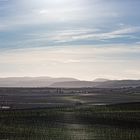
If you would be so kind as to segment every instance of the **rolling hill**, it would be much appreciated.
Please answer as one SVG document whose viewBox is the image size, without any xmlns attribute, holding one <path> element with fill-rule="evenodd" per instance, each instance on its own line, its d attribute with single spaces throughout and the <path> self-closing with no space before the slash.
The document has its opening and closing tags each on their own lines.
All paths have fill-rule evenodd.
<svg viewBox="0 0 140 140">
<path fill-rule="evenodd" d="M 0 78 L 0 87 L 49 87 L 66 88 L 82 88 L 87 87 L 104 88 L 115 88 L 132 87 L 136 87 L 140 86 L 140 80 L 113 80 L 101 79 L 97 79 L 93 81 L 81 81 L 77 79 L 73 78 L 61 78 L 43 77 L 12 77 L 8 78 Z"/>
<path fill-rule="evenodd" d="M 8 78 L 0 78 L 0 87 L 47 87 L 56 82 L 63 82 L 74 81 L 78 81 L 77 79 L 71 78 L 60 78 L 44 77 L 12 77 Z"/>
<path fill-rule="evenodd" d="M 60 82 L 53 83 L 53 84 L 49 86 L 53 87 L 57 87 L 61 88 L 59 87 L 70 88 L 75 88 L 88 87 L 103 88 L 117 88 L 132 87 L 136 87 L 140 86 L 140 80 L 111 80 L 107 81 L 103 81 L 105 82 L 98 81 L 100 82 L 92 81 L 94 82 L 88 81 L 80 81 Z"/>
</svg>

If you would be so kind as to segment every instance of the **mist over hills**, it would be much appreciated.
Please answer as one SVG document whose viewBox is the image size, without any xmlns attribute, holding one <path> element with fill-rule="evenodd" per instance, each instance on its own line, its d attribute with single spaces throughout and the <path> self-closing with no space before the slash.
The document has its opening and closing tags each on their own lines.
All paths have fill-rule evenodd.
<svg viewBox="0 0 140 140">
<path fill-rule="evenodd" d="M 136 87 L 140 86 L 140 80 L 111 80 L 107 81 L 101 82 L 92 81 L 94 82 L 86 81 L 81 81 L 65 82 L 61 82 L 52 84 L 51 87 L 56 87 L 61 88 L 59 87 L 72 88 L 89 87 L 102 88 L 117 88 L 132 87 Z"/>
<path fill-rule="evenodd" d="M 81 81 L 77 79 L 73 78 L 69 78 L 65 77 L 60 78 L 46 77 L 12 77 L 8 78 L 0 78 L 0 87 L 41 87 L 64 88 L 76 88 L 87 87 L 104 88 L 115 88 L 132 87 L 136 87 L 140 86 L 140 80 L 111 80 L 100 78 L 98 78 L 93 81 Z"/>
<path fill-rule="evenodd" d="M 0 78 L 0 87 L 47 87 L 54 83 L 59 82 L 63 82 L 74 81 L 78 81 L 77 79 L 73 78 L 67 78 L 67 77 L 65 78 L 61 77 L 63 78 L 59 78 L 45 77 L 11 77 L 7 78 Z"/>
<path fill-rule="evenodd" d="M 92 81 L 94 82 L 104 82 L 109 81 L 109 79 L 101 78 L 97 78 Z"/>
</svg>

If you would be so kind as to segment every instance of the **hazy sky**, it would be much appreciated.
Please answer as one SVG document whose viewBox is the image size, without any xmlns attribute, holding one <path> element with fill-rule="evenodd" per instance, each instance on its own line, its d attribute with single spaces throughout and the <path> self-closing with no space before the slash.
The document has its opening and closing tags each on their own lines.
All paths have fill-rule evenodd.
<svg viewBox="0 0 140 140">
<path fill-rule="evenodd" d="M 88 80 L 92 80 L 98 77 L 100 78 L 121 79 L 140 79 L 140 5 L 140 0 L 0 0 L 0 77 L 19 76 L 41 76 L 64 77 L 73 77 Z"/>
</svg>

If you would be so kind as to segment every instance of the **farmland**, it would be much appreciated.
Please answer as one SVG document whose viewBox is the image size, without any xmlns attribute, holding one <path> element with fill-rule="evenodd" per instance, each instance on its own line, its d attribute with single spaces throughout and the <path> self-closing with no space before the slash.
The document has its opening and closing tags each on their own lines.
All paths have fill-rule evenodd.
<svg viewBox="0 0 140 140">
<path fill-rule="evenodd" d="M 140 88 L 138 87 L 136 88 L 129 88 L 113 89 L 83 88 L 70 89 L 54 88 L 0 88 L 0 106 L 3 107 L 8 107 L 12 109 L 40 108 L 57 107 L 68 107 L 80 105 L 83 106 L 101 105 L 108 104 L 126 103 L 131 102 L 139 102 L 140 100 Z"/>
<path fill-rule="evenodd" d="M 73 89 L 41 88 L 0 88 L 1 103 L 1 107 L 10 107 L 8 108 L 1 108 L 0 113 L 0 139 L 15 140 L 47 140 L 45 139 L 54 140 L 136 140 L 140 139 L 140 99 L 139 88 L 128 89 L 94 89 L 90 88 L 86 89 Z"/>
</svg>

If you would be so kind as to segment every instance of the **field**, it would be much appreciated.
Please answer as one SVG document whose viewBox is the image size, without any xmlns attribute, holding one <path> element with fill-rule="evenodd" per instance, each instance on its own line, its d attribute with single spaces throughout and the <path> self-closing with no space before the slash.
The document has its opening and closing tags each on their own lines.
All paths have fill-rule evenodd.
<svg viewBox="0 0 140 140">
<path fill-rule="evenodd" d="M 39 88 L 35 89 L 17 88 L 1 88 L 0 91 L 1 100 L 0 121 L 0 140 L 140 140 L 140 97 L 139 90 L 135 89 L 70 89 L 51 89 Z"/>
<path fill-rule="evenodd" d="M 79 105 L 84 106 L 100 105 L 109 104 L 127 103 L 130 102 L 139 102 L 140 100 L 140 88 L 132 88 L 112 89 L 105 89 L 85 88 L 69 89 L 49 88 L 0 88 L 0 106 L 5 108 L 18 109 L 39 108 L 58 107 L 70 107 Z"/>
</svg>

